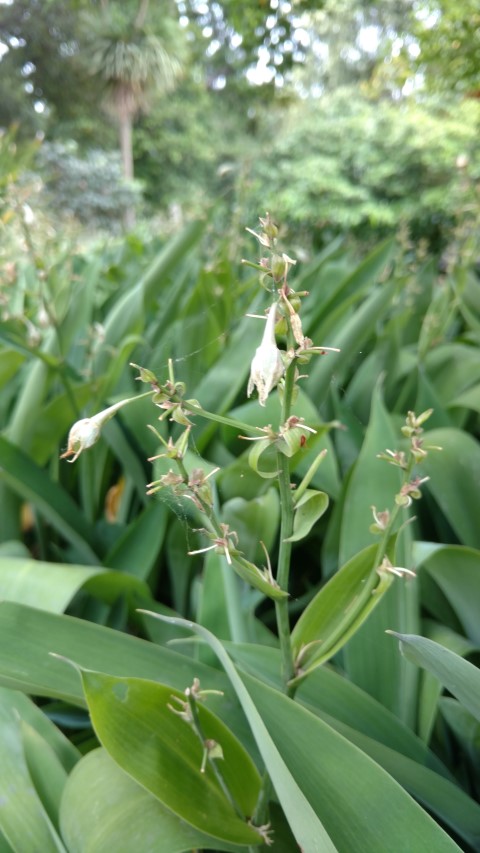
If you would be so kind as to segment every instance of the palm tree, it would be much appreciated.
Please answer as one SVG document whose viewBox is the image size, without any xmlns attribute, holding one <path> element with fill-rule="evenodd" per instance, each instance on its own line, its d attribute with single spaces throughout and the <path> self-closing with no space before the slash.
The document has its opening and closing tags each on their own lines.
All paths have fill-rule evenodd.
<svg viewBox="0 0 480 853">
<path fill-rule="evenodd" d="M 150 0 L 140 0 L 135 16 L 129 15 L 123 2 L 121 8 L 106 0 L 102 0 L 98 14 L 85 16 L 87 49 L 86 56 L 91 72 L 103 80 L 105 88 L 105 106 L 117 121 L 119 129 L 119 141 L 124 179 L 132 180 L 134 175 L 132 133 L 134 119 L 140 111 L 148 109 L 148 97 L 154 93 L 165 93 L 172 89 L 181 72 L 179 26 L 173 18 L 163 17 L 160 22 L 161 28 L 152 29 L 145 24 Z M 135 214 L 132 207 L 125 215 L 125 227 L 132 228 L 135 221 Z"/>
</svg>

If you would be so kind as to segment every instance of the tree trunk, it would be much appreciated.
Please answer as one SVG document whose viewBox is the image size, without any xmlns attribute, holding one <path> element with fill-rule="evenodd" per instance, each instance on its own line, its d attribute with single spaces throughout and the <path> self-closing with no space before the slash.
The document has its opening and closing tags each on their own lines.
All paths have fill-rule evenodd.
<svg viewBox="0 0 480 853">
<path fill-rule="evenodd" d="M 123 176 L 126 181 L 132 181 L 134 177 L 133 155 L 132 134 L 132 116 L 130 111 L 124 108 L 119 115 L 119 135 L 122 164 Z M 124 225 L 127 230 L 131 230 L 135 225 L 135 211 L 133 207 L 130 207 L 125 210 L 124 217 Z"/>
</svg>

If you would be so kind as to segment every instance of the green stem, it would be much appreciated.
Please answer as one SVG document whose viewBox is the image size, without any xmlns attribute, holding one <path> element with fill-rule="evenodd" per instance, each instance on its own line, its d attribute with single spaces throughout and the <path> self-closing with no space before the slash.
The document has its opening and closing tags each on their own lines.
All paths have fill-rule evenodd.
<svg viewBox="0 0 480 853">
<path fill-rule="evenodd" d="M 222 561 L 222 572 L 227 610 L 227 619 L 231 634 L 232 641 L 238 643 L 247 641 L 247 635 L 244 622 L 239 605 L 239 591 L 237 578 L 231 567 L 225 557 Z M 205 517 L 207 525 L 219 539 L 222 535 L 222 530 L 213 510 L 201 495 L 197 494 L 197 499 L 201 505 L 203 514 Z M 188 482 L 188 472 L 182 460 L 177 457 L 176 462 L 179 471 L 185 482 Z"/>
<path fill-rule="evenodd" d="M 245 821 L 245 816 L 237 803 L 224 779 L 216 761 L 208 756 L 207 761 L 213 772 L 220 787 L 226 798 L 231 805 L 238 816 Z M 204 749 L 206 748 L 206 739 L 200 722 L 196 700 L 190 693 L 187 697 L 192 717 L 192 722 L 194 730 Z"/>
<path fill-rule="evenodd" d="M 378 545 L 374 565 L 376 569 L 381 563 L 386 553 L 387 545 L 394 526 L 402 507 L 395 503 L 394 507 L 391 513 L 387 524 L 383 532 L 382 537 Z M 411 476 L 415 463 L 414 457 L 410 456 L 407 466 L 404 470 L 404 474 L 403 485 L 410 481 Z"/>
<path fill-rule="evenodd" d="M 280 540 L 276 581 L 282 589 L 288 591 L 292 545 L 288 540 L 293 532 L 294 509 L 290 477 L 290 459 L 279 451 L 277 455 L 278 467 L 278 477 L 281 506 L 281 517 Z M 275 602 L 277 626 L 281 651 L 282 663 L 282 676 L 285 693 L 289 693 L 289 683 L 295 675 L 295 669 L 292 651 L 288 599 L 286 598 Z M 282 424 L 286 422 L 290 416 L 295 379 L 296 364 L 292 362 L 286 370 L 282 407 Z M 293 344 L 293 337 L 290 330 L 287 341 L 289 349 Z"/>
<path fill-rule="evenodd" d="M 196 414 L 206 419 L 214 421 L 244 432 L 249 433 L 258 437 L 263 431 L 261 427 L 254 426 L 237 420 L 210 412 L 205 410 L 199 406 L 196 406 L 183 399 L 174 397 L 174 401 L 180 403 L 183 409 L 193 414 Z"/>
</svg>

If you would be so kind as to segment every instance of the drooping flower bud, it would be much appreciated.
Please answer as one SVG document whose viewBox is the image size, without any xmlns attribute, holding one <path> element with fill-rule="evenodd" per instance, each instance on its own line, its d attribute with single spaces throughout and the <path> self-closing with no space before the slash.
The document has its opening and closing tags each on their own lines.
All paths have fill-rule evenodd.
<svg viewBox="0 0 480 853">
<path fill-rule="evenodd" d="M 75 462 L 83 451 L 91 447 L 96 443 L 100 436 L 102 427 L 122 408 L 139 398 L 132 397 L 120 401 L 105 409 L 89 418 L 83 418 L 74 423 L 69 432 L 67 450 L 59 457 L 62 459 L 68 459 L 69 462 Z M 70 455 L 74 458 L 69 459 Z"/>
<path fill-rule="evenodd" d="M 82 451 L 94 445 L 100 436 L 101 428 L 101 424 L 95 416 L 91 418 L 85 418 L 78 421 L 72 426 L 69 433 L 67 450 L 59 457 L 62 459 L 74 455 L 69 461 L 74 463 Z"/>
<path fill-rule="evenodd" d="M 255 386 L 258 392 L 260 405 L 264 406 L 270 392 L 277 384 L 284 372 L 284 366 L 280 352 L 277 347 L 275 339 L 276 303 L 273 303 L 268 314 L 264 333 L 261 344 L 257 349 L 251 364 L 251 371 L 247 391 L 249 398 Z"/>
</svg>

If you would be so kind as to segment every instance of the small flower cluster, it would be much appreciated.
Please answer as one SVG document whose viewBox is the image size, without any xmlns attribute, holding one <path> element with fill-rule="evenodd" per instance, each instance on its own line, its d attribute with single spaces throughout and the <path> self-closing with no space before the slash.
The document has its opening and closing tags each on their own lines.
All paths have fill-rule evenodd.
<svg viewBox="0 0 480 853">
<path fill-rule="evenodd" d="M 222 691 L 214 690 L 200 690 L 200 682 L 198 678 L 194 678 L 192 686 L 184 691 L 185 700 L 173 694 L 171 698 L 178 706 L 177 708 L 172 704 L 167 705 L 168 709 L 181 718 L 194 729 L 202 743 L 203 749 L 202 761 L 199 772 L 204 773 L 206 768 L 207 762 L 214 759 L 223 759 L 223 750 L 219 743 L 212 739 L 208 738 L 204 738 L 201 730 L 196 706 L 198 702 L 204 702 L 208 695 L 223 695 Z"/>
<path fill-rule="evenodd" d="M 424 446 L 424 441 L 421 437 L 423 433 L 423 424 L 431 415 L 434 410 L 428 409 L 418 416 L 412 411 L 408 412 L 405 424 L 401 430 L 402 434 L 411 441 L 407 452 L 387 449 L 384 453 L 379 453 L 377 457 L 384 460 L 406 472 L 406 478 L 399 492 L 395 497 L 395 501 L 398 506 L 406 508 L 412 505 L 413 500 L 421 498 L 420 486 L 428 481 L 429 477 L 411 477 L 413 466 L 424 461 L 428 454 L 428 450 L 441 450 L 439 446 L 428 445 Z M 374 515 L 376 526 L 381 528 L 375 510 Z"/>
<path fill-rule="evenodd" d="M 393 510 L 386 509 L 379 512 L 375 506 L 371 506 L 374 522 L 369 528 L 371 533 L 383 535 L 386 540 L 393 529 L 395 520 L 400 510 L 411 506 L 413 501 L 421 498 L 421 486 L 428 481 L 428 477 L 412 476 L 415 465 L 424 461 L 428 454 L 428 450 L 440 450 L 441 448 L 431 445 L 424 446 L 421 436 L 423 432 L 423 424 L 431 415 L 433 410 L 429 409 L 417 417 L 412 411 L 408 412 L 405 424 L 401 430 L 402 434 L 410 440 L 408 452 L 388 449 L 384 453 L 377 454 L 377 458 L 384 460 L 398 468 L 404 472 L 404 481 L 395 497 L 395 506 Z M 377 570 L 380 575 L 391 574 L 410 577 L 416 575 L 412 570 L 401 567 L 393 566 L 389 558 L 385 555 Z"/>
<path fill-rule="evenodd" d="M 249 228 L 245 229 L 257 239 L 261 246 L 270 250 L 271 258 L 262 257 L 258 264 L 249 264 L 262 271 L 261 284 L 276 296 L 268 311 L 265 329 L 261 342 L 253 357 L 247 391 L 248 396 L 257 388 L 260 405 L 264 406 L 270 393 L 280 381 L 289 365 L 296 359 L 301 364 L 307 363 L 312 355 L 340 350 L 329 347 L 314 347 L 311 340 L 304 335 L 299 310 L 302 296 L 308 296 L 307 292 L 296 292 L 289 287 L 287 280 L 289 269 L 297 263 L 285 253 L 279 253 L 277 247 L 278 229 L 267 212 L 267 216 L 259 221 L 263 231 L 258 233 Z M 284 333 L 297 344 L 297 349 L 289 343 L 288 350 L 283 352 L 278 349 L 276 341 L 276 333 Z"/>
</svg>

